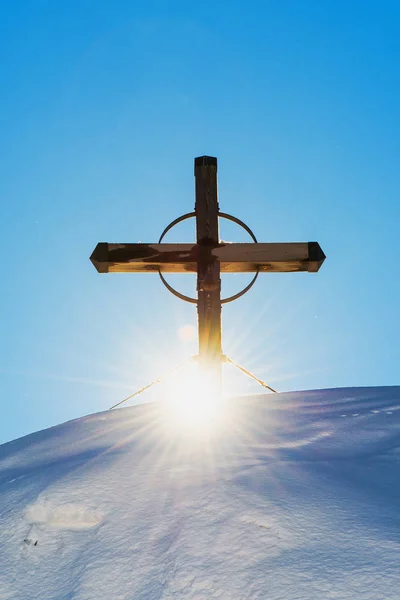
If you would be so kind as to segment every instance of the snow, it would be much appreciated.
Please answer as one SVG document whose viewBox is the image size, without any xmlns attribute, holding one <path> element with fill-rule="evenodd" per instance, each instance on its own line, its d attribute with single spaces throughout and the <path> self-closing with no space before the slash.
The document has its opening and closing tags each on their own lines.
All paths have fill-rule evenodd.
<svg viewBox="0 0 400 600">
<path fill-rule="evenodd" d="M 400 484 L 400 387 L 325 390 L 229 399 L 222 420 L 202 433 L 179 427 L 172 420 L 167 404 L 159 402 L 90 415 L 0 446 L 0 599 L 31 600 L 157 600 L 162 599 L 289 600 L 399 600 L 400 518 L 398 513 Z"/>
</svg>

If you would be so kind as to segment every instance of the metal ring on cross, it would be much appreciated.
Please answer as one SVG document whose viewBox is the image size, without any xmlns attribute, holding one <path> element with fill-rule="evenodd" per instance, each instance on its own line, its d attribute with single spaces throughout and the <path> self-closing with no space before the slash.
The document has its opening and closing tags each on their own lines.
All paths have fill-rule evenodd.
<svg viewBox="0 0 400 600">
<path fill-rule="evenodd" d="M 162 274 L 160 269 L 158 266 L 158 272 L 161 280 L 165 287 L 174 295 L 180 299 L 187 302 L 197 304 L 198 300 L 180 293 L 171 286 L 166 280 Z M 219 211 L 218 216 L 219 217 L 232 221 L 244 229 L 251 237 L 254 243 L 258 243 L 256 237 L 250 228 L 243 222 L 239 219 L 226 213 L 220 212 Z M 221 304 L 225 304 L 238 299 L 250 290 L 254 284 L 259 274 L 259 266 L 253 278 L 245 288 L 236 294 L 221 300 Z M 190 213 L 187 213 L 179 217 L 173 221 L 165 228 L 160 237 L 158 243 L 160 244 L 167 233 L 176 225 L 183 221 L 196 216 L 195 211 Z"/>
</svg>

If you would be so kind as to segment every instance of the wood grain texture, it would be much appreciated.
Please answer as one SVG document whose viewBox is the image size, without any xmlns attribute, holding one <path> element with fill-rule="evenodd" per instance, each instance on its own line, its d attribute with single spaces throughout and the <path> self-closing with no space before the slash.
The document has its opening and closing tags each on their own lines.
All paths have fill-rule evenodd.
<svg viewBox="0 0 400 600">
<path fill-rule="evenodd" d="M 213 247 L 217 246 L 219 241 L 218 199 L 217 184 L 217 161 L 215 157 L 203 156 L 194 159 L 195 187 L 196 238 L 197 243 L 188 253 L 196 259 L 197 283 L 197 300 L 199 347 L 199 358 L 214 370 L 219 387 L 222 385 L 221 377 L 222 337 L 221 312 L 221 294 L 220 263 L 212 253 Z"/>
<path fill-rule="evenodd" d="M 91 257 L 91 261 L 99 272 L 157 272 L 158 268 L 167 273 L 197 273 L 197 263 L 207 257 L 218 261 L 221 273 L 237 272 L 248 273 L 254 272 L 259 268 L 261 272 L 291 272 L 302 271 L 317 272 L 326 257 L 317 243 L 300 242 L 298 243 L 226 243 L 215 246 L 201 246 L 197 244 L 112 244 L 102 243 L 98 244 Z"/>
</svg>

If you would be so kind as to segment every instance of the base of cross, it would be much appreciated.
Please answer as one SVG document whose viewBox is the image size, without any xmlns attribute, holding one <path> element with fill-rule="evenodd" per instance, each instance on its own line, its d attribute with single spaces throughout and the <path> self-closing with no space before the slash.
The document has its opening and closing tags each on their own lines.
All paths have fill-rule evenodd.
<svg viewBox="0 0 400 600">
<path fill-rule="evenodd" d="M 200 365 L 207 377 L 212 379 L 214 387 L 214 396 L 218 397 L 222 397 L 222 363 L 229 363 L 254 380 L 263 387 L 274 393 L 278 393 L 276 390 L 269 386 L 262 380 L 256 377 L 254 374 L 225 355 L 221 354 L 219 363 L 216 361 L 211 361 L 198 354 L 190 357 L 163 375 L 158 377 L 148 384 L 122 400 L 116 404 L 110 407 L 110 410 L 115 408 L 144 392 L 154 385 L 160 383 L 171 376 L 190 362 L 193 361 Z"/>
</svg>

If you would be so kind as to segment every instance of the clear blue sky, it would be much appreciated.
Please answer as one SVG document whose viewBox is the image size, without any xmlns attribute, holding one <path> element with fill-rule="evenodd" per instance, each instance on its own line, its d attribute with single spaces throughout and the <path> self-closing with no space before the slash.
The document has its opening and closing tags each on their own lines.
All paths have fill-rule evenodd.
<svg viewBox="0 0 400 600">
<path fill-rule="evenodd" d="M 97 242 L 156 241 L 163 228 L 174 218 L 194 208 L 193 157 L 204 154 L 218 156 L 220 208 L 246 221 L 261 241 L 319 241 L 328 258 L 318 274 L 265 274 L 246 297 L 223 309 L 224 351 L 280 390 L 398 384 L 400 356 L 399 209 L 400 4 L 395 1 L 285 0 L 203 3 L 182 1 L 13 1 L 0 6 L 0 174 L 2 269 L 0 351 L 1 441 L 106 408 L 196 350 L 196 343 L 181 340 L 177 332 L 184 324 L 196 325 L 196 309 L 175 299 L 153 275 L 97 275 L 88 258 Z M 194 240 L 193 223 L 179 228 L 169 240 Z M 176 275 L 172 282 L 186 293 L 194 286 L 193 277 Z M 234 385 L 236 392 L 258 392 L 258 388 L 240 376 Z M 221 237 L 243 241 L 245 237 L 233 227 L 224 227 Z M 226 293 L 239 289 L 243 279 L 233 275 L 223 286 Z"/>
</svg>

